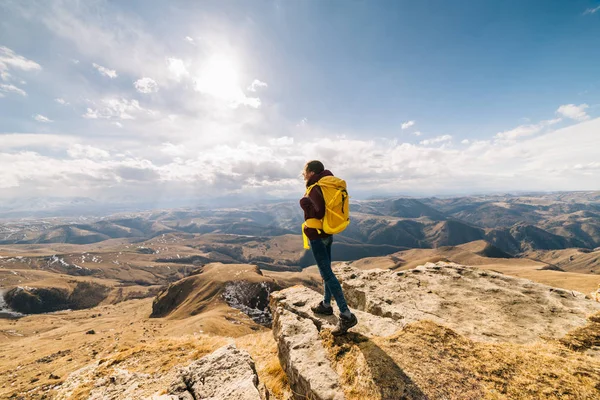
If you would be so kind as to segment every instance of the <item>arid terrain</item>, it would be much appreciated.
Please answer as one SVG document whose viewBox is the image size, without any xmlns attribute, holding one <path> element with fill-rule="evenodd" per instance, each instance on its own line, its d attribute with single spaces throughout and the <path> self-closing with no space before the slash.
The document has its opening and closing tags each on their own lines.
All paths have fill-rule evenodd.
<svg viewBox="0 0 600 400">
<path fill-rule="evenodd" d="M 288 381 L 280 343 L 271 330 L 275 304 L 269 305 L 270 294 L 295 286 L 321 292 L 321 280 L 311 254 L 302 248 L 300 230 L 301 216 L 295 204 L 283 203 L 236 209 L 161 210 L 104 216 L 41 216 L 27 219 L 4 207 L 0 229 L 0 398 L 99 398 L 103 380 L 122 370 L 143 381 L 144 391 L 121 397 L 116 386 L 101 395 L 107 398 L 134 398 L 169 392 L 166 382 L 176 376 L 178 369 L 229 343 L 248 352 L 254 361 L 258 379 L 274 399 L 291 399 L 298 383 Z M 365 273 L 375 268 L 401 274 L 428 263 L 455 263 L 502 276 L 526 279 L 578 299 L 578 305 L 592 314 L 596 303 L 590 297 L 600 284 L 600 194 L 596 192 L 514 196 L 496 196 L 444 199 L 404 199 L 357 201 L 352 204 L 352 223 L 345 233 L 336 237 L 333 252 L 339 268 L 349 267 Z M 538 362 L 549 365 L 562 354 L 572 360 L 576 372 L 589 363 L 591 377 L 598 376 L 600 339 L 586 328 L 586 312 L 557 334 L 545 334 L 540 322 L 521 314 L 522 324 L 500 310 L 492 312 L 488 325 L 504 318 L 514 337 L 490 348 L 476 331 L 477 313 L 456 298 L 443 294 L 448 307 L 464 310 L 460 318 L 431 309 L 436 317 L 407 319 L 402 323 L 386 322 L 388 329 L 373 335 L 374 343 L 394 360 L 410 356 L 427 366 L 429 379 L 405 364 L 391 363 L 413 377 L 417 387 L 408 398 L 445 398 L 443 387 L 430 382 L 438 371 L 433 358 L 445 365 L 454 357 L 468 363 L 483 355 L 497 364 L 514 365 L 514 356 L 533 360 L 535 346 L 544 349 L 548 358 Z M 525 371 L 535 385 L 521 397 L 514 395 L 521 385 L 505 372 L 492 379 L 481 365 L 461 364 L 464 370 L 491 379 L 489 386 L 453 387 L 454 398 L 536 398 L 536 394 L 546 393 L 548 398 L 595 398 L 593 384 L 580 392 L 559 391 L 540 368 Z M 344 370 L 363 348 L 360 335 L 335 340 L 319 327 L 319 332 L 347 398 L 394 398 L 384 390 L 374 390 L 378 380 L 349 382 Z M 406 341 L 413 340 L 430 349 L 443 335 L 451 337 L 457 347 L 447 348 L 445 354 L 415 353 Z M 351 306 L 368 314 L 390 318 L 397 310 L 384 315 L 355 299 Z M 548 325 L 559 323 L 558 315 L 538 297 L 529 301 L 549 309 Z M 579 373 L 558 378 L 568 388 L 587 383 L 576 380 Z M 522 296 L 509 291 L 503 302 L 519 302 Z M 480 293 L 493 304 L 496 288 Z M 426 307 L 427 291 L 416 297 Z M 432 292 L 442 295 L 443 284 Z M 460 377 L 461 370 L 454 370 L 451 376 Z M 475 287 L 488 284 L 473 280 Z M 401 348 L 393 347 L 402 338 Z"/>
</svg>

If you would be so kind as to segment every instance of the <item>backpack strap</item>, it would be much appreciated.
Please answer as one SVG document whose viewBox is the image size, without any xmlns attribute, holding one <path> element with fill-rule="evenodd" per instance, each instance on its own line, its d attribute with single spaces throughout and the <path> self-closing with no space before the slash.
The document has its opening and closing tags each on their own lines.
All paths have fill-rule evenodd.
<svg viewBox="0 0 600 400">
<path fill-rule="evenodd" d="M 307 187 L 305 194 L 305 196 L 309 196 L 310 193 L 312 189 L 316 186 L 318 186 L 318 182 L 315 183 Z"/>
<path fill-rule="evenodd" d="M 309 218 L 309 219 L 305 221 L 302 225 L 302 232 L 304 248 L 306 249 L 310 249 L 309 241 L 304 231 L 305 226 L 306 227 L 316 229 L 319 234 L 322 232 L 323 225 L 322 221 L 314 218 Z"/>
<path fill-rule="evenodd" d="M 321 220 L 314 218 L 310 218 L 302 224 L 302 228 L 303 244 L 304 249 L 310 249 L 309 241 L 304 231 L 305 227 L 316 229 L 319 234 L 322 232 L 323 225 Z M 312 189 L 316 186 L 318 186 L 318 182 L 308 186 L 304 195 L 308 197 Z"/>
</svg>

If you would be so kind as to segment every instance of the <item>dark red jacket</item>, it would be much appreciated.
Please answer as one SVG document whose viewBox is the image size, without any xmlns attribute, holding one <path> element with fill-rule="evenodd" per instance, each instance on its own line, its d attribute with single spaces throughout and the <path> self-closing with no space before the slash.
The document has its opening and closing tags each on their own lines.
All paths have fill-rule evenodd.
<svg viewBox="0 0 600 400">
<path fill-rule="evenodd" d="M 308 195 L 300 199 L 300 205 L 304 212 L 304 220 L 312 218 L 321 219 L 325 216 L 325 203 L 321 189 L 319 186 L 313 187 Z M 314 240 L 320 238 L 326 238 L 332 235 L 321 232 L 320 235 L 317 230 L 312 228 L 304 227 L 304 231 L 309 240 Z M 324 170 L 324 171 L 311 177 L 306 184 L 307 188 L 320 180 L 323 176 L 334 176 L 329 170 Z"/>
</svg>

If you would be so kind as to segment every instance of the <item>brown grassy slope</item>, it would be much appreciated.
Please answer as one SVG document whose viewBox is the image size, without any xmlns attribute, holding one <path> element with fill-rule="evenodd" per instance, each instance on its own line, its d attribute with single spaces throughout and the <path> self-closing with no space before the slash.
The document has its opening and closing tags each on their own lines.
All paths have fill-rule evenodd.
<svg viewBox="0 0 600 400">
<path fill-rule="evenodd" d="M 389 337 L 369 339 L 363 336 L 351 333 L 344 337 L 335 338 L 325 329 L 321 334 L 333 365 L 340 375 L 347 399 L 390 399 L 394 398 L 420 399 L 426 396 L 433 399 L 597 399 L 600 395 L 600 359 L 589 357 L 571 350 L 556 342 L 539 343 L 531 345 L 501 344 L 487 344 L 474 342 L 444 327 L 429 321 L 420 321 Z"/>
<path fill-rule="evenodd" d="M 205 334 L 224 337 L 236 337 L 267 329 L 256 325 L 250 318 L 225 305 L 220 305 L 205 313 L 179 321 L 150 317 L 152 299 L 129 301 L 115 305 L 101 306 L 87 310 L 28 316 L 18 320 L 10 320 L 0 319 L 0 399 L 32 390 L 39 394 L 44 387 L 61 382 L 68 374 L 86 365 L 103 358 L 120 354 L 143 344 L 151 344 L 157 340 L 179 338 L 190 336 L 200 336 Z M 180 356 L 172 352 L 166 352 L 175 358 Z M 50 373 L 61 378 L 51 380 Z M 95 334 L 85 334 L 90 330 L 94 330 Z M 28 398 L 37 398 L 33 394 Z"/>
<path fill-rule="evenodd" d="M 67 383 L 50 392 L 51 397 L 61 400 L 70 400 L 87 399 L 98 381 L 112 376 L 119 370 L 125 370 L 131 373 L 148 374 L 152 379 L 146 379 L 136 392 L 137 397 L 145 397 L 166 392 L 179 367 L 184 366 L 204 356 L 229 343 L 232 339 L 220 336 L 202 335 L 186 336 L 157 339 L 153 341 L 141 343 L 131 348 L 122 348 L 112 354 L 100 359 L 97 365 L 91 364 L 87 367 L 76 372 L 77 379 L 70 379 Z M 249 352 L 253 358 L 259 380 L 268 388 L 271 399 L 280 400 L 289 399 L 291 392 L 286 376 L 278 361 L 276 345 L 270 331 L 262 333 L 242 336 L 233 340 L 236 346 Z"/>
<path fill-rule="evenodd" d="M 204 266 L 199 274 L 190 276 L 172 284 L 169 288 L 158 295 L 155 301 L 156 310 L 153 314 L 157 316 L 168 316 L 169 318 L 180 319 L 195 315 L 205 310 L 209 310 L 224 303 L 222 295 L 227 283 L 237 281 L 243 281 L 253 283 L 265 283 L 275 284 L 273 279 L 263 276 L 260 270 L 255 266 L 247 264 L 230 264 L 212 263 Z"/>
<path fill-rule="evenodd" d="M 90 364 L 85 370 L 76 372 L 79 378 L 76 384 L 72 384 L 67 387 L 56 387 L 48 393 L 53 398 L 64 400 L 81 400 L 88 399 L 93 388 L 97 385 L 98 379 L 107 378 L 114 374 L 117 369 L 124 369 L 131 373 L 148 374 L 162 378 L 145 382 L 137 394 L 147 397 L 157 392 L 161 393 L 165 391 L 178 367 L 186 365 L 214 351 L 227 343 L 227 339 L 223 337 L 204 335 L 197 336 L 186 336 L 175 338 L 158 339 L 150 342 L 144 342 L 132 347 L 119 347 L 114 353 L 98 359 L 98 364 Z"/>
<path fill-rule="evenodd" d="M 83 245 L 60 243 L 36 244 L 10 244 L 0 245 L 0 256 L 8 257 L 17 256 L 29 257 L 42 256 L 50 256 L 56 254 L 72 253 L 84 251 L 94 252 L 112 250 L 119 248 L 124 248 L 129 245 L 136 239 L 128 238 L 120 238 L 118 239 L 111 239 L 91 244 Z"/>
<path fill-rule="evenodd" d="M 128 301 L 117 305 L 104 305 L 87 310 L 28 316 L 18 320 L 0 320 L 0 397 L 33 390 L 30 398 L 34 398 L 46 388 L 62 381 L 70 373 L 95 361 L 103 359 L 131 358 L 147 365 L 150 369 L 164 364 L 158 349 L 165 347 L 164 360 L 188 360 L 176 351 L 157 344 L 157 341 L 185 341 L 191 335 L 198 337 L 208 335 L 222 337 L 238 337 L 259 332 L 255 338 L 248 338 L 240 342 L 240 347 L 247 349 L 255 358 L 259 376 L 272 391 L 284 395 L 290 391 L 277 360 L 275 346 L 270 330 L 256 324 L 248 316 L 226 305 L 219 294 L 226 282 L 241 279 L 254 282 L 272 281 L 283 287 L 298 284 L 317 285 L 321 281 L 315 266 L 300 273 L 288 273 L 269 272 L 263 276 L 259 275 L 255 266 L 213 264 L 206 266 L 203 273 L 192 278 L 199 279 L 200 286 L 196 286 L 172 318 L 149 318 L 152 308 L 152 299 Z M 51 280 L 53 274 L 42 271 L 27 271 L 28 275 L 41 273 L 44 278 Z M 205 290 L 205 285 L 216 287 L 217 291 Z M 60 379 L 50 379 L 50 374 L 57 375 Z M 87 389 L 83 388 L 81 394 L 83 399 Z M 95 334 L 85 334 L 93 328 Z M 158 356 L 156 363 L 150 359 Z M 193 315 L 200 308 L 202 313 Z M 37 362 L 42 358 L 49 362 Z M 119 363 L 113 365 L 130 365 Z"/>
<path fill-rule="evenodd" d="M 322 279 L 317 267 L 315 265 L 302 270 L 301 272 L 290 272 L 268 271 L 262 270 L 263 276 L 271 278 L 281 287 L 288 287 L 296 285 L 303 285 L 318 291 L 322 291 Z"/>
<path fill-rule="evenodd" d="M 526 253 L 525 257 L 541 261 L 542 262 L 554 265 L 566 271 L 570 272 L 600 275 L 600 250 L 594 251 L 590 251 L 579 249 L 566 249 L 564 250 L 534 251 Z"/>
</svg>

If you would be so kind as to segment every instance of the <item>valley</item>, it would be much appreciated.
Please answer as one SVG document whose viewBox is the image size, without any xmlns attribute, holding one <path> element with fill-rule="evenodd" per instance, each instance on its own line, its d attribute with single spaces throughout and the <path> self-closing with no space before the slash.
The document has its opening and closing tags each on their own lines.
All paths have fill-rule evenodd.
<svg viewBox="0 0 600 400">
<path fill-rule="evenodd" d="M 274 308 L 268 304 L 272 293 L 297 286 L 321 292 L 321 279 L 310 252 L 303 250 L 299 230 L 301 216 L 292 204 L 282 203 L 259 208 L 208 210 L 161 210 L 88 219 L 84 225 L 75 218 L 9 219 L 1 223 L 0 254 L 0 377 L 0 397 L 26 399 L 87 398 L 96 390 L 94 381 L 121 368 L 135 374 L 148 374 L 157 378 L 146 383 L 145 395 L 164 391 L 164 384 L 180 366 L 200 358 L 229 343 L 246 350 L 254 360 L 259 379 L 274 399 L 290 399 L 293 392 L 278 354 L 278 344 L 271 331 Z M 462 265 L 546 285 L 589 300 L 600 283 L 600 212 L 598 208 L 600 195 L 587 193 L 522 197 L 451 199 L 407 199 L 356 201 L 352 205 L 352 223 L 346 232 L 335 237 L 333 254 L 337 269 L 349 267 L 366 272 L 375 268 L 400 274 L 429 263 Z M 600 347 L 600 342 L 586 347 L 590 358 Z M 87 375 L 73 372 L 94 366 Z M 494 302 L 494 291 L 489 291 L 490 301 Z"/>
</svg>

